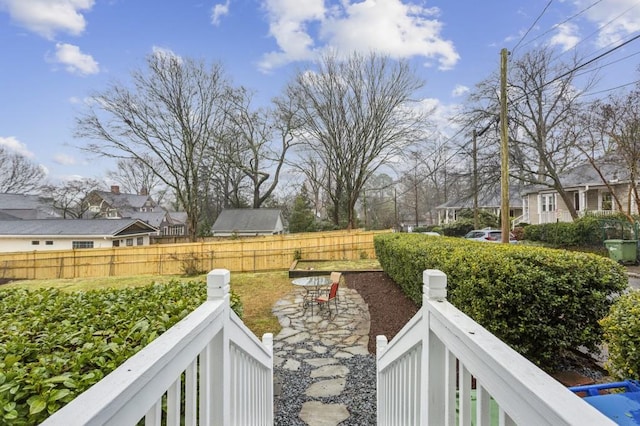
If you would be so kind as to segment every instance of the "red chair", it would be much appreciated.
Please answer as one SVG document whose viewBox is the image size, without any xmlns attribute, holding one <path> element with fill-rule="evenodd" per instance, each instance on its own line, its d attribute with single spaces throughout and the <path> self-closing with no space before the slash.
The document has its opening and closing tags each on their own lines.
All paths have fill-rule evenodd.
<svg viewBox="0 0 640 426">
<path fill-rule="evenodd" d="M 337 302 L 338 300 L 337 296 L 339 285 L 339 281 L 337 281 L 332 283 L 330 290 L 328 295 L 324 295 L 318 296 L 315 300 L 321 308 L 325 303 L 328 307 L 331 316 L 331 309 L 330 304 L 333 300 L 335 305 L 336 311 L 336 315 L 338 311 L 338 306 Z"/>
</svg>

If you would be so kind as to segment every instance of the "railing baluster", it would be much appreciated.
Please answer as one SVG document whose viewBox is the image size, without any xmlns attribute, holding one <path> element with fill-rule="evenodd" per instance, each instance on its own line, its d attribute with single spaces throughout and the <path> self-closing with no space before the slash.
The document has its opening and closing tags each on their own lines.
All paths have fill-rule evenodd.
<svg viewBox="0 0 640 426">
<path fill-rule="evenodd" d="M 197 402 L 197 376 L 198 364 L 196 358 L 188 367 L 185 371 L 185 426 L 197 426 L 197 415 L 198 411 Z"/>
<path fill-rule="evenodd" d="M 459 361 L 459 402 L 460 426 L 471 426 L 471 375 L 469 371 L 463 363 Z"/>
<path fill-rule="evenodd" d="M 491 421 L 491 399 L 490 395 L 479 380 L 476 380 L 476 422 L 477 426 L 489 426 Z"/>
<path fill-rule="evenodd" d="M 162 418 L 162 396 L 159 401 L 154 404 L 145 416 L 145 426 L 160 426 Z"/>
<path fill-rule="evenodd" d="M 456 384 L 457 373 L 456 371 L 457 359 L 451 351 L 446 350 L 445 357 L 445 416 L 446 426 L 452 426 L 456 425 L 456 391 L 457 393 Z"/>
<path fill-rule="evenodd" d="M 181 412 L 181 387 L 182 381 L 180 376 L 170 387 L 167 392 L 167 426 L 180 426 Z"/>
</svg>

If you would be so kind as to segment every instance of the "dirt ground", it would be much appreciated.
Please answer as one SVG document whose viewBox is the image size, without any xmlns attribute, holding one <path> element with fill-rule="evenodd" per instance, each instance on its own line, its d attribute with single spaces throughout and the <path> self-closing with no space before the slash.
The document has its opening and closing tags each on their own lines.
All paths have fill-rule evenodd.
<svg viewBox="0 0 640 426">
<path fill-rule="evenodd" d="M 368 349 L 371 354 L 376 354 L 376 336 L 383 335 L 390 341 L 415 314 L 418 310 L 416 304 L 406 297 L 399 286 L 395 284 L 385 272 L 366 272 L 360 273 L 345 274 L 345 282 L 348 287 L 356 290 L 368 305 L 371 319 L 370 337 Z"/>
</svg>

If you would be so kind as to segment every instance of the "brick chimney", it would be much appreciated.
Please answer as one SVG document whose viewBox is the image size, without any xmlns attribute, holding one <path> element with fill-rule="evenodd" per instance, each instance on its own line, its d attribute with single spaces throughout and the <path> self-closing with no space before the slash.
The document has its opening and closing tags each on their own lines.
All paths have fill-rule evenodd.
<svg viewBox="0 0 640 426">
<path fill-rule="evenodd" d="M 149 195 L 148 190 L 146 187 L 142 187 L 139 192 L 139 195 L 147 196 Z"/>
<path fill-rule="evenodd" d="M 112 185 L 111 188 L 111 193 L 116 194 L 120 194 L 119 186 L 117 185 Z"/>
</svg>

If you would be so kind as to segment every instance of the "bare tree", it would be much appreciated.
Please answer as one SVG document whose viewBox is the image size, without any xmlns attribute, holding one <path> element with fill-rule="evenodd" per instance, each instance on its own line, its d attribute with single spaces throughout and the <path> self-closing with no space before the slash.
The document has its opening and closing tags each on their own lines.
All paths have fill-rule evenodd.
<svg viewBox="0 0 640 426">
<path fill-rule="evenodd" d="M 319 61 L 317 71 L 299 72 L 288 88 L 288 94 L 296 116 L 301 125 L 298 135 L 327 170 L 328 176 L 325 186 L 333 204 L 332 218 L 335 225 L 339 224 L 342 210 L 346 216 L 346 225 L 349 230 L 356 226 L 355 205 L 367 180 L 384 164 L 400 153 L 403 147 L 417 139 L 425 119 L 412 105 L 414 92 L 423 85 L 405 61 L 395 62 L 387 57 L 373 54 L 366 55 L 352 54 L 342 62 L 336 55 L 326 55 Z"/>
<path fill-rule="evenodd" d="M 573 218 L 578 217 L 570 195 L 566 192 L 560 179 L 561 172 L 573 166 L 580 155 L 575 136 L 576 119 L 581 107 L 580 97 L 594 85 L 594 78 L 584 79 L 578 84 L 576 66 L 579 62 L 577 56 L 565 63 L 556 62 L 551 49 L 546 46 L 527 52 L 521 57 L 510 61 L 508 79 L 508 95 L 510 146 L 510 175 L 527 184 L 543 185 L 554 189 L 560 195 Z M 497 122 L 499 78 L 495 75 L 478 85 L 476 92 L 471 97 L 470 118 L 481 127 Z M 492 165 L 488 169 L 500 172 L 498 144 L 492 144 L 479 155 L 479 163 L 486 164 L 485 159 Z M 486 142 L 499 141 L 488 131 L 484 138 L 478 138 L 482 150 Z"/>
<path fill-rule="evenodd" d="M 265 201 L 270 197 L 277 186 L 287 153 L 294 144 L 292 132 L 294 125 L 294 115 L 292 110 L 285 100 L 277 101 L 283 106 L 273 111 L 266 109 L 253 109 L 252 104 L 252 93 L 242 87 L 234 93 L 228 114 L 229 133 L 225 159 L 242 173 L 249 180 L 251 189 L 251 203 L 253 208 L 260 208 Z"/>
<path fill-rule="evenodd" d="M 640 86 L 625 94 L 612 95 L 607 101 L 597 101 L 584 110 L 582 128 L 583 142 L 580 147 L 582 152 L 594 168 L 604 184 L 608 189 L 617 206 L 617 210 L 625 214 L 630 221 L 634 223 L 632 208 L 632 200 L 637 208 L 636 214 L 640 214 L 640 198 L 638 184 L 640 177 Z M 625 204 L 613 186 L 619 180 L 628 180 L 629 186 Z"/>
<path fill-rule="evenodd" d="M 131 87 L 121 84 L 112 84 L 108 89 L 93 96 L 94 102 L 85 114 L 77 119 L 76 136 L 96 141 L 88 144 L 86 150 L 107 157 L 135 159 L 150 168 L 175 195 L 177 204 L 183 206 L 188 218 L 189 235 L 192 240 L 196 238 L 203 208 L 202 191 L 207 189 L 217 161 L 211 148 L 224 138 L 220 132 L 226 127 L 224 123 L 230 91 L 229 83 L 224 76 L 222 66 L 218 64 L 208 67 L 203 63 L 164 52 L 151 55 L 147 58 L 147 70 L 132 72 Z M 158 171 L 156 162 L 163 166 Z"/>
<path fill-rule="evenodd" d="M 12 152 L 0 145 L 0 192 L 5 193 L 25 194 L 37 192 L 42 185 L 45 174 L 42 168 L 34 163 L 24 156 L 18 153 Z"/>
<path fill-rule="evenodd" d="M 68 219 L 74 219 L 83 218 L 88 211 L 88 204 L 84 201 L 93 190 L 98 190 L 103 186 L 98 180 L 87 178 L 64 181 L 57 185 L 48 185 L 42 188 L 43 193 L 46 193 L 48 197 L 52 199 L 53 207 L 62 214 L 63 218 Z"/>
<path fill-rule="evenodd" d="M 107 172 L 107 178 L 111 179 L 117 182 L 125 193 L 141 194 L 146 191 L 149 194 L 153 194 L 155 200 L 158 204 L 162 203 L 166 190 L 160 187 L 162 181 L 159 176 L 162 169 L 162 164 L 158 159 L 150 158 L 146 158 L 144 162 L 137 158 L 130 158 L 128 159 L 121 159 L 117 161 L 117 170 Z"/>
<path fill-rule="evenodd" d="M 577 57 L 570 63 L 553 66 L 553 51 L 549 49 L 539 49 L 527 53 L 512 65 L 509 93 L 510 109 L 509 117 L 512 130 L 511 160 L 519 174 L 519 178 L 529 183 L 544 184 L 556 190 L 573 218 L 577 218 L 577 213 L 572 199 L 565 189 L 560 179 L 560 173 L 570 167 L 574 166 L 579 156 L 578 141 L 573 137 L 578 115 L 581 107 L 579 99 L 594 83 L 593 79 L 586 80 L 581 87 L 577 87 L 576 74 Z"/>
</svg>

